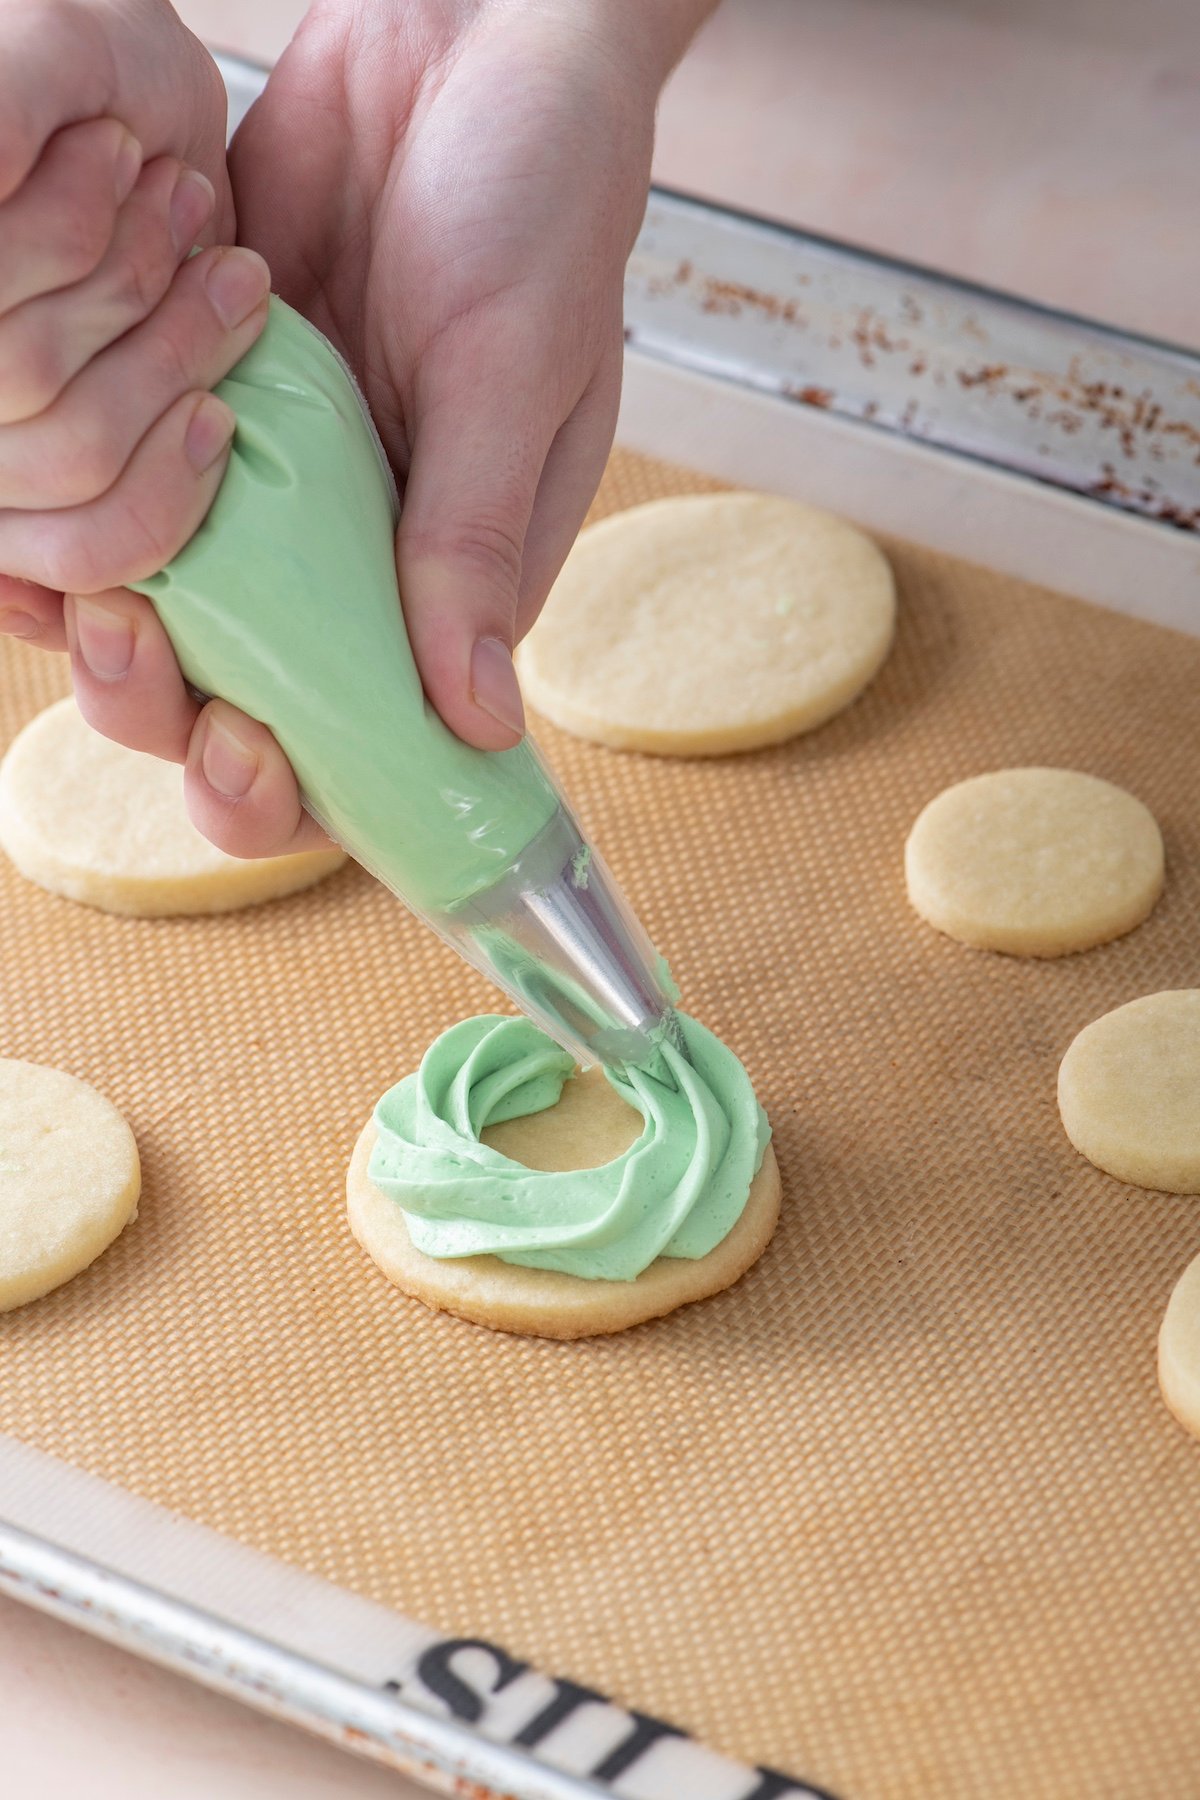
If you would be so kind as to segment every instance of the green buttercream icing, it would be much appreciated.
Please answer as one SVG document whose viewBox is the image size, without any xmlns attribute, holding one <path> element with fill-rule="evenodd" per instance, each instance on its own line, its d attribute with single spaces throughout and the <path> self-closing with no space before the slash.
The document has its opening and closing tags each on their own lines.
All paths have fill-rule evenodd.
<svg viewBox="0 0 1200 1800">
<path fill-rule="evenodd" d="M 686 1056 L 667 1043 L 654 1073 L 635 1068 L 606 1072 L 608 1080 L 645 1121 L 641 1135 L 624 1153 L 603 1167 L 565 1172 L 532 1171 L 479 1141 L 487 1125 L 535 1113 L 554 1105 L 574 1068 L 573 1059 L 527 1019 L 484 1015 L 452 1026 L 430 1046 L 418 1071 L 385 1093 L 374 1112 L 378 1134 L 369 1165 L 370 1181 L 402 1207 L 414 1246 L 436 1259 L 489 1253 L 511 1263 L 594 1279 L 632 1280 L 660 1255 L 697 1259 L 712 1251 L 739 1219 L 771 1131 L 745 1071 L 733 1053 L 699 1023 L 680 1013 Z"/>
</svg>

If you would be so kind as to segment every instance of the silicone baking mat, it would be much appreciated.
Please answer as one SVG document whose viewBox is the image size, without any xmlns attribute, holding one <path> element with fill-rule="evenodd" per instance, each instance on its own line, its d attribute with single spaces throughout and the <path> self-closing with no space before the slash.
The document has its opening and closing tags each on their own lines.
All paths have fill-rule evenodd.
<svg viewBox="0 0 1200 1800">
<path fill-rule="evenodd" d="M 1200 1790 L 1200 1450 L 1169 1417 L 1156 1394 L 1154 1337 L 1173 1278 L 1200 1247 L 1200 1202 L 1125 1189 L 1079 1160 L 1060 1131 L 1053 1094 L 1058 1057 L 1083 1023 L 1139 993 L 1200 982 L 1199 644 L 904 544 L 889 544 L 901 589 L 898 640 L 884 672 L 856 706 L 813 735 L 776 750 L 704 763 L 610 753 L 542 727 L 538 735 L 680 980 L 687 1005 L 742 1052 L 773 1122 L 786 1191 L 781 1229 L 761 1263 L 731 1292 L 614 1339 L 565 1345 L 498 1336 L 428 1311 L 391 1290 L 353 1243 L 343 1218 L 343 1168 L 371 1104 L 450 1020 L 498 1004 L 492 990 L 355 868 L 306 895 L 224 919 L 141 922 L 110 918 L 44 894 L 0 867 L 1 1050 L 58 1064 L 98 1084 L 131 1118 L 145 1161 L 140 1218 L 87 1275 L 0 1323 L 0 1429 L 446 1631 L 481 1635 L 747 1758 L 793 1770 L 845 1797 L 1192 1795 Z M 901 847 L 921 804 L 957 777 L 1022 762 L 1077 766 L 1129 786 L 1159 817 L 1168 847 L 1169 884 L 1151 920 L 1117 945 L 1047 965 L 974 953 L 939 937 L 907 909 Z M 65 687 L 63 661 L 3 642 L 3 740 Z M 712 483 L 618 454 L 596 511 Z"/>
</svg>

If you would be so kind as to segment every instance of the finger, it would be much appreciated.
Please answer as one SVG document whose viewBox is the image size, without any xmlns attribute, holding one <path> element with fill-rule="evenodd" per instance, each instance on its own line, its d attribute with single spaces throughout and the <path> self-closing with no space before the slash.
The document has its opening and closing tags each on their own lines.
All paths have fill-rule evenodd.
<svg viewBox="0 0 1200 1800">
<path fill-rule="evenodd" d="M 59 651 L 66 649 L 62 594 L 39 585 L 0 575 L 0 634 L 23 640 L 41 648 Z"/>
<path fill-rule="evenodd" d="M 236 230 L 225 157 L 227 98 L 221 74 L 209 53 L 170 7 L 141 0 L 136 5 L 82 4 L 75 0 L 0 0 L 0 203 L 15 194 L 55 132 L 74 123 L 112 116 L 128 123 L 149 158 L 170 153 L 207 174 L 217 187 L 217 207 L 203 241 L 232 243 Z"/>
<path fill-rule="evenodd" d="M 75 8 L 60 23 L 42 6 L 0 9 L 0 201 L 8 198 L 30 173 L 52 133 L 74 120 L 95 118 L 111 108 L 111 71 L 106 65 L 103 25 L 83 8 Z"/>
<path fill-rule="evenodd" d="M 141 166 L 141 148 L 126 127 L 116 119 L 101 119 L 67 127 L 52 137 L 26 181 L 0 207 L 0 314 L 34 297 L 81 280 L 97 266 L 109 245 L 118 209 L 132 191 Z"/>
<path fill-rule="evenodd" d="M 0 510 L 0 570 L 58 591 L 86 595 L 145 578 L 161 569 L 191 537 L 216 496 L 228 457 L 228 448 L 236 421 L 232 410 L 213 394 L 185 395 L 151 428 L 131 459 L 119 483 L 88 505 L 53 511 Z"/>
<path fill-rule="evenodd" d="M 144 323 L 96 357 L 46 412 L 0 431 L 0 506 L 37 510 L 84 506 L 111 487 L 152 422 L 189 390 L 214 387 L 259 336 L 266 318 L 269 275 L 263 259 L 248 249 L 218 249 L 200 253 L 181 268 L 164 300 Z"/>
<path fill-rule="evenodd" d="M 521 389 L 508 372 L 523 365 L 496 339 L 468 354 L 450 346 L 448 375 L 439 368 L 419 390 L 412 455 L 397 542 L 397 568 L 407 630 L 426 693 L 446 723 L 464 740 L 489 751 L 513 746 L 524 732 L 524 714 L 512 659 L 523 545 L 543 464 L 559 420 L 533 388 Z"/>
<path fill-rule="evenodd" d="M 76 701 L 86 721 L 101 734 L 133 749 L 178 762 L 185 761 L 190 735 L 201 708 L 186 688 L 168 637 L 149 599 L 125 589 L 113 589 L 85 598 L 67 595 L 64 605 L 64 619 Z"/>
<path fill-rule="evenodd" d="M 211 184 L 197 171 L 185 169 L 174 158 L 159 158 L 145 167 L 129 199 L 119 211 L 107 251 L 96 269 L 82 281 L 29 301 L 0 317 L 0 426 L 27 420 L 47 410 L 70 382 L 99 353 L 145 319 L 163 299 L 177 267 L 212 212 L 215 198 Z"/>
<path fill-rule="evenodd" d="M 580 529 L 603 475 L 615 430 L 620 392 L 620 349 L 615 357 L 597 376 L 555 438 L 543 469 L 524 542 L 515 634 L 518 641 L 529 631 L 540 611 Z"/>
<path fill-rule="evenodd" d="M 191 736 L 185 768 L 185 794 L 189 815 L 200 832 L 229 855 L 247 858 L 280 855 L 329 847 L 331 841 L 303 808 L 294 772 L 270 730 L 222 700 L 212 700 L 203 708 Z"/>
</svg>

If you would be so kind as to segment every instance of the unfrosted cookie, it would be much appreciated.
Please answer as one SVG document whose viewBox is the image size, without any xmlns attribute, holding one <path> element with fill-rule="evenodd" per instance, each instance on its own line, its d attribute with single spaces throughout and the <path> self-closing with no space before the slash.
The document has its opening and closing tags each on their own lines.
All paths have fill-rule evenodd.
<svg viewBox="0 0 1200 1800">
<path fill-rule="evenodd" d="M 135 1215 L 140 1189 L 139 1157 L 132 1132 L 120 1113 L 90 1085 L 53 1067 L 11 1059 L 0 1059 L 0 1311 L 10 1310 L 61 1285 L 93 1262 Z"/>
<path fill-rule="evenodd" d="M 89 728 L 70 697 L 39 713 L 14 739 L 0 766 L 0 844 L 23 875 L 49 891 L 112 913 L 145 917 L 223 912 L 296 892 L 322 879 L 345 862 L 344 852 L 332 849 L 254 860 L 234 859 L 212 845 L 192 825 L 185 809 L 182 768 L 111 742 Z"/>
<path fill-rule="evenodd" d="M 1073 1041 L 1061 1063 L 1058 1080 L 1058 1104 L 1064 1128 L 1076 1149 L 1097 1167 L 1127 1183 L 1173 1193 L 1200 1193 L 1200 988 L 1159 992 L 1127 1003 L 1088 1025 Z"/>
<path fill-rule="evenodd" d="M 772 744 L 820 724 L 850 703 L 880 668 L 892 641 L 895 610 L 894 581 L 883 554 L 865 535 L 831 514 L 781 498 L 746 492 L 661 499 L 605 519 L 581 533 L 536 625 L 517 654 L 526 697 L 537 710 L 563 728 L 611 746 L 663 754 L 712 755 Z"/>
<path fill-rule="evenodd" d="M 1156 822 L 1143 804 L 1118 787 L 1091 776 L 1067 770 L 1031 766 L 975 776 L 944 791 L 923 808 L 907 840 L 905 864 L 908 895 L 915 910 L 938 930 L 970 946 L 1018 955 L 1056 957 L 1106 942 L 1132 929 L 1147 916 L 1162 890 L 1163 844 Z"/>
<path fill-rule="evenodd" d="M 377 1126 L 370 1120 L 357 1141 L 347 1176 L 348 1217 L 355 1237 L 391 1283 L 431 1307 L 498 1330 L 562 1339 L 617 1332 L 716 1293 L 736 1282 L 763 1252 L 777 1223 L 781 1193 L 777 1161 L 769 1143 L 739 1219 L 725 1238 L 702 1259 L 660 1256 L 633 1281 L 598 1281 L 550 1270 L 518 1266 L 491 1255 L 446 1259 L 427 1257 L 413 1246 L 402 1209 L 369 1181 L 368 1166 Z M 597 1068 L 567 1083 L 558 1102 L 546 1110 L 485 1128 L 481 1140 L 517 1162 L 536 1169 L 559 1170 L 599 1167 L 621 1155 L 637 1137 L 643 1124 Z"/>
<path fill-rule="evenodd" d="M 1158 1374 L 1161 1391 L 1169 1409 L 1187 1430 L 1200 1438 L 1200 1255 L 1184 1271 L 1172 1292 L 1160 1330 L 1158 1342 Z"/>
</svg>

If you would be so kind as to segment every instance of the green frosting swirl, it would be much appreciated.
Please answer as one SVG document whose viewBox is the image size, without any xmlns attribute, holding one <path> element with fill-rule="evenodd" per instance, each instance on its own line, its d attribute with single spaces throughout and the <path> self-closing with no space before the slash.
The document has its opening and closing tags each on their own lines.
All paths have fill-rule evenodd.
<svg viewBox="0 0 1200 1800">
<path fill-rule="evenodd" d="M 378 1133 L 369 1164 L 370 1181 L 402 1207 L 414 1246 L 436 1259 L 492 1253 L 507 1262 L 595 1279 L 632 1280 L 660 1255 L 699 1259 L 728 1234 L 742 1212 L 771 1131 L 744 1069 L 734 1054 L 698 1022 L 679 1014 L 687 1056 L 666 1044 L 654 1072 L 636 1068 L 605 1072 L 612 1085 L 645 1119 L 643 1132 L 623 1154 L 602 1167 L 566 1172 L 532 1171 L 479 1141 L 484 1127 L 553 1106 L 574 1069 L 573 1059 L 527 1019 L 483 1015 L 452 1026 L 431 1045 L 418 1070 L 384 1094 L 374 1113 Z"/>
</svg>

